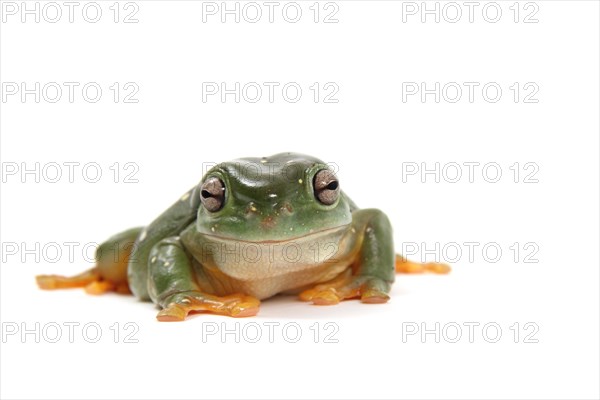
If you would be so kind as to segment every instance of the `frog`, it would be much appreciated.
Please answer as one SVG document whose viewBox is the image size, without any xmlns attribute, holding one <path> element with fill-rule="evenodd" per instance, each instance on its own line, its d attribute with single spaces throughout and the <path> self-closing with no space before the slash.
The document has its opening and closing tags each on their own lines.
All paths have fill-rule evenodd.
<svg viewBox="0 0 600 400">
<path fill-rule="evenodd" d="M 355 299 L 368 304 L 387 303 L 390 299 L 390 292 L 397 272 L 418 273 L 423 272 L 448 273 L 450 267 L 441 263 L 417 263 L 395 253 L 392 226 L 385 212 L 375 208 L 359 208 L 341 188 L 335 165 L 307 155 L 288 152 L 266 157 L 247 157 L 213 165 L 197 183 L 147 226 L 132 228 L 116 234 L 98 246 L 93 267 L 76 276 L 40 275 L 35 278 L 39 287 L 46 290 L 83 287 L 88 294 L 100 294 L 109 292 L 130 293 L 143 301 L 152 301 L 158 309 L 157 321 L 183 321 L 191 314 L 205 312 L 233 317 L 249 317 L 257 314 L 262 301 L 279 294 L 297 295 L 300 300 L 317 305 L 335 305 L 344 300 Z"/>
</svg>

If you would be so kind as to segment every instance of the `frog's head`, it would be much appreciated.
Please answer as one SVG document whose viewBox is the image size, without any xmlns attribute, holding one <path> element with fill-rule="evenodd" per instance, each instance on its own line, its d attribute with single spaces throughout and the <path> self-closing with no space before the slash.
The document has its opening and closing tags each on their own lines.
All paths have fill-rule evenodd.
<svg viewBox="0 0 600 400">
<path fill-rule="evenodd" d="M 349 225 L 352 220 L 350 206 L 346 197 L 341 191 L 339 183 L 331 167 L 322 161 L 313 157 L 292 153 L 281 153 L 271 157 L 255 158 L 245 158 L 220 164 L 209 170 L 202 179 L 199 190 L 201 201 L 198 212 L 196 225 L 199 233 L 238 240 L 257 242 L 290 240 L 315 233 Z"/>
</svg>

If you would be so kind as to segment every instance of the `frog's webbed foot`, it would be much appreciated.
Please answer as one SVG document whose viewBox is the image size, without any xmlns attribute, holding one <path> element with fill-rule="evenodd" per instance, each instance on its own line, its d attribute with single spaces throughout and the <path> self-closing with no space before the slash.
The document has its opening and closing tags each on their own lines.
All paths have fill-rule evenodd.
<svg viewBox="0 0 600 400">
<path fill-rule="evenodd" d="M 73 288 L 84 288 L 87 294 L 98 295 L 113 291 L 124 294 L 130 294 L 129 288 L 126 282 L 121 282 L 117 283 L 103 278 L 97 268 L 92 268 L 80 274 L 70 277 L 58 275 L 40 275 L 36 276 L 36 282 L 41 289 L 47 290 L 51 290 Z"/>
<path fill-rule="evenodd" d="M 256 315 L 259 311 L 260 301 L 253 297 L 240 294 L 234 294 L 221 297 L 207 294 L 197 291 L 188 291 L 175 294 L 169 297 L 165 302 L 166 306 L 157 314 L 157 319 L 164 322 L 171 321 L 183 321 L 190 312 L 204 311 L 212 313 L 234 317 L 247 317 Z"/>
<path fill-rule="evenodd" d="M 73 288 L 85 288 L 86 293 L 96 295 L 105 293 L 111 291 L 116 291 L 117 285 L 110 281 L 102 279 L 99 272 L 95 267 L 77 275 L 68 277 L 59 275 L 40 275 L 36 276 L 36 282 L 41 289 L 47 290 L 51 290 Z"/>
<path fill-rule="evenodd" d="M 396 255 L 395 266 L 396 272 L 401 273 L 422 273 L 429 272 L 439 274 L 446 274 L 450 272 L 451 268 L 447 264 L 434 262 L 424 263 L 418 263 L 410 261 L 400 255 Z"/>
<path fill-rule="evenodd" d="M 75 288 L 85 287 L 100 280 L 100 276 L 98 272 L 94 267 L 80 274 L 69 277 L 58 275 L 40 275 L 36 276 L 36 282 L 41 289 L 50 290 L 58 289 Z"/>
<path fill-rule="evenodd" d="M 352 271 L 350 268 L 337 277 L 330 281 L 315 286 L 300 293 L 300 299 L 304 301 L 311 301 L 317 305 L 334 305 L 343 300 L 349 299 L 358 298 L 364 303 L 386 303 L 389 299 L 390 283 L 382 279 L 373 276 L 361 275 L 352 275 Z"/>
</svg>

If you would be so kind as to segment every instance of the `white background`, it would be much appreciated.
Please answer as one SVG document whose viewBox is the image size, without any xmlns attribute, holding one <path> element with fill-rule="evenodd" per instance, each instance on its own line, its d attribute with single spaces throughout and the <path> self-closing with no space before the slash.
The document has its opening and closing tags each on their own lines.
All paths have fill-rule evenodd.
<svg viewBox="0 0 600 400">
<path fill-rule="evenodd" d="M 34 83 L 96 82 L 104 89 L 100 101 L 89 104 L 78 89 L 71 104 L 65 91 L 57 103 L 14 95 L 1 102 L 1 154 L 3 171 L 55 162 L 99 163 L 103 174 L 98 184 L 86 182 L 79 167 L 71 184 L 65 167 L 59 183 L 19 173 L 3 177 L 1 199 L 2 266 L 1 271 L 1 394 L 3 398 L 206 398 L 210 397 L 485 398 L 599 398 L 598 329 L 599 256 L 598 215 L 599 6 L 595 1 L 537 1 L 536 24 L 522 21 L 534 8 L 519 4 L 519 23 L 514 22 L 513 2 L 498 2 L 503 14 L 497 24 L 485 21 L 480 3 L 470 24 L 465 5 L 460 22 L 420 20 L 420 14 L 403 16 L 402 1 L 338 1 L 337 23 L 313 23 L 312 2 L 300 2 L 304 14 L 298 23 L 285 22 L 278 7 L 273 21 L 221 23 L 218 14 L 203 22 L 201 1 L 136 1 L 138 23 L 123 23 L 124 1 L 116 24 L 110 2 L 99 2 L 104 14 L 97 24 L 84 21 L 80 6 L 69 24 L 66 6 L 58 23 L 4 14 L 1 29 L 1 80 L 34 87 Z M 334 307 L 315 307 L 285 296 L 263 302 L 259 316 L 242 320 L 199 314 L 182 323 L 157 323 L 153 305 L 119 295 L 88 296 L 81 290 L 46 292 L 35 287 L 34 276 L 41 273 L 75 274 L 90 266 L 81 248 L 131 226 L 147 224 L 201 178 L 203 164 L 247 156 L 265 156 L 284 151 L 307 153 L 337 164 L 342 187 L 360 206 L 384 209 L 393 222 L 398 250 L 410 243 L 429 249 L 457 242 L 464 252 L 448 276 L 399 276 L 387 305 L 366 305 L 350 301 Z M 264 97 L 259 103 L 220 101 L 218 95 L 202 102 L 202 83 L 296 82 L 304 89 L 300 102 L 286 103 L 278 90 L 273 104 Z M 480 83 L 471 104 L 466 89 L 458 103 L 411 96 L 403 103 L 403 82 Z M 472 184 L 465 174 L 457 184 L 418 175 L 402 178 L 403 162 L 432 167 L 436 164 L 479 162 Z M 336 83 L 338 103 L 313 102 L 312 83 Z M 137 83 L 136 103 L 113 102 L 112 83 Z M 537 84 L 536 103 L 524 103 L 524 90 L 515 104 L 510 85 Z M 237 344 L 234 335 L 203 336 L 210 328 L 234 329 L 238 321 L 246 331 Z M 481 86 L 495 81 L 504 91 L 495 104 L 482 98 Z M 497 162 L 503 173 L 498 183 L 487 183 L 480 166 Z M 87 343 L 81 329 L 85 323 L 97 323 L 103 334 L 97 343 Z M 280 327 L 293 321 L 303 332 L 298 343 L 288 343 Z M 429 330 L 440 324 L 439 344 L 433 334 L 405 336 L 407 329 L 424 323 Z M 486 242 L 503 249 L 498 261 L 492 262 L 481 253 Z M 136 163 L 138 183 L 124 183 L 124 163 Z M 535 163 L 537 183 L 524 183 L 524 163 Z M 336 343 L 324 343 L 325 323 L 337 325 Z M 136 343 L 123 343 L 128 321 L 137 325 Z M 42 252 L 58 243 L 64 254 L 56 262 Z M 495 344 L 493 327 L 486 337 L 480 328 L 488 322 L 503 329 Z M 40 323 L 39 344 L 34 334 L 21 337 L 21 328 L 33 329 Z M 249 343 L 254 334 L 255 322 L 264 334 L 259 343 Z M 70 344 L 66 323 L 80 323 Z M 479 242 L 471 261 L 464 242 Z M 272 343 L 267 339 L 269 323 L 278 323 Z M 62 326 L 62 338 L 52 344 L 55 324 Z M 118 162 L 122 171 L 115 184 L 111 165 Z M 471 344 L 466 324 L 478 322 Z M 64 242 L 77 242 L 72 261 Z M 510 166 L 521 163 L 517 184 Z M 462 328 L 462 337 L 453 344 L 456 324 Z M 27 255 L 23 250 L 37 245 L 41 251 Z M 534 263 L 523 261 L 535 247 Z M 524 336 L 538 326 L 530 344 Z M 322 333 L 315 344 L 314 323 Z M 115 322 L 120 335 L 114 343 Z M 518 242 L 519 254 L 510 248 Z M 16 326 L 18 334 L 5 333 Z"/>
</svg>

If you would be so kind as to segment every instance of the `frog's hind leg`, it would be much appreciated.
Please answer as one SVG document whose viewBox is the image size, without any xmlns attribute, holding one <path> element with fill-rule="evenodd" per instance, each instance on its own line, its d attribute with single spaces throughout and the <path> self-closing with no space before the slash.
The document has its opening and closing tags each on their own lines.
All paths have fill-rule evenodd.
<svg viewBox="0 0 600 400">
<path fill-rule="evenodd" d="M 96 282 L 101 278 L 97 268 L 92 268 L 80 274 L 69 277 L 57 275 L 38 275 L 36 279 L 38 286 L 42 289 L 48 290 L 59 289 L 86 287 Z"/>
<path fill-rule="evenodd" d="M 37 284 L 42 289 L 49 290 L 75 288 L 83 287 L 88 294 L 99 295 L 110 291 L 114 291 L 122 293 L 129 293 L 127 287 L 124 288 L 122 284 L 116 283 L 109 280 L 105 280 L 101 275 L 98 268 L 92 268 L 80 274 L 71 277 L 56 275 L 40 275 L 36 277 Z"/>
<path fill-rule="evenodd" d="M 429 272 L 439 274 L 445 274 L 449 273 L 451 269 L 447 264 L 441 263 L 432 262 L 426 263 L 419 263 L 407 260 L 406 258 L 402 256 L 397 254 L 395 261 L 395 269 L 397 273 L 409 273 L 413 274 L 418 273 L 424 273 Z"/>
<path fill-rule="evenodd" d="M 98 267 L 95 267 L 80 274 L 70 277 L 58 275 L 40 275 L 36 276 L 37 283 L 40 288 L 46 290 L 50 290 L 76 288 L 84 288 L 87 294 L 97 295 L 112 291 L 125 294 L 130 293 L 126 282 L 109 280 L 103 277 Z"/>
<path fill-rule="evenodd" d="M 42 289 L 50 290 L 57 289 L 76 288 L 83 287 L 88 294 L 102 294 L 111 291 L 126 294 L 130 293 L 127 280 L 127 267 L 130 255 L 135 241 L 142 228 L 134 228 L 116 235 L 110 238 L 99 246 L 96 252 L 96 266 L 80 274 L 69 277 L 57 275 L 40 275 L 36 277 L 37 284 Z"/>
</svg>

